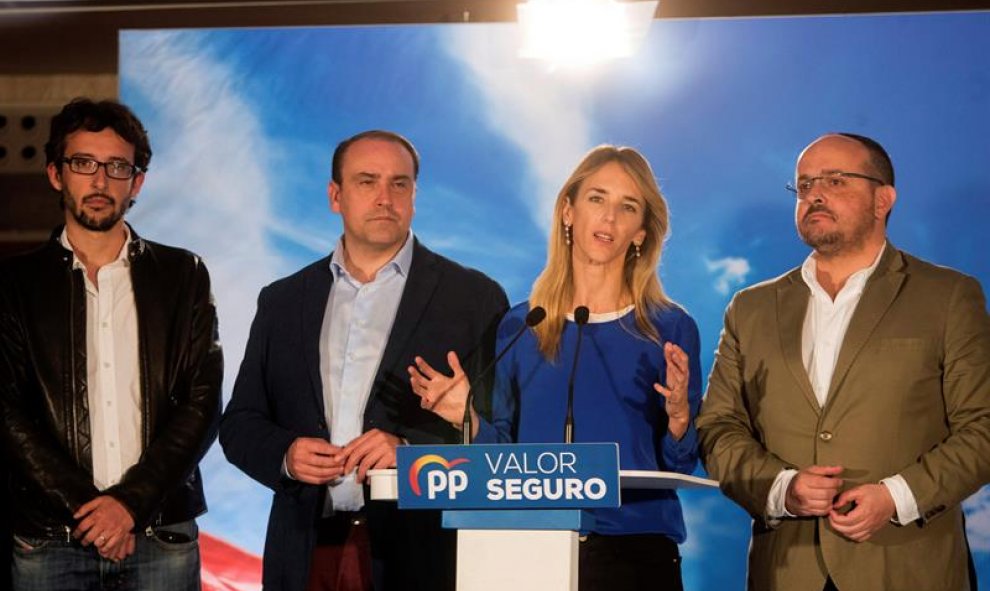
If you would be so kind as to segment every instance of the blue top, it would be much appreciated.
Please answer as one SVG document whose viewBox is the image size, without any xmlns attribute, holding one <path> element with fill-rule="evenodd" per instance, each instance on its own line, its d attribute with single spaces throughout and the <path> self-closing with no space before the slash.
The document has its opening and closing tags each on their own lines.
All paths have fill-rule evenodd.
<svg viewBox="0 0 990 591">
<path fill-rule="evenodd" d="M 689 357 L 690 377 L 688 390 L 691 418 L 687 432 L 679 442 L 668 435 L 663 396 L 653 389 L 654 382 L 665 383 L 666 367 L 662 347 L 638 334 L 632 311 L 612 320 L 597 322 L 593 319 L 584 327 L 574 391 L 574 442 L 618 442 L 621 469 L 674 471 L 690 475 L 698 461 L 698 442 L 694 422 L 700 406 L 702 394 L 699 355 L 699 334 L 695 321 L 680 307 L 672 306 L 657 312 L 652 320 L 663 342 L 670 341 L 680 346 Z M 539 352 L 534 332 L 528 330 L 497 365 L 493 399 L 492 422 L 480 421 L 477 443 L 562 443 L 567 401 L 567 383 L 574 356 L 577 328 L 573 321 L 566 321 L 556 362 L 548 362 Z M 680 544 L 687 538 L 681 508 L 675 490 L 624 490 L 622 494 L 622 507 L 618 509 L 593 510 L 596 523 L 593 531 L 608 535 L 660 533 Z M 523 325 L 529 307 L 526 301 L 510 310 L 499 325 L 497 350 L 501 350 Z"/>
</svg>

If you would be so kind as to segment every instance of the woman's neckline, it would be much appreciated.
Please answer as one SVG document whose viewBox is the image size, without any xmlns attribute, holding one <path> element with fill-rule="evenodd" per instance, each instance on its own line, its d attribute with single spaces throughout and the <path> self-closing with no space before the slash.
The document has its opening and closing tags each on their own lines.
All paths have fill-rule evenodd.
<svg viewBox="0 0 990 591">
<path fill-rule="evenodd" d="M 623 308 L 615 311 L 599 313 L 593 313 L 589 314 L 588 324 L 599 323 L 604 323 L 614 321 L 628 314 L 634 310 L 635 305 L 631 304 Z M 565 318 L 570 322 L 574 321 L 573 313 L 568 313 Z"/>
</svg>

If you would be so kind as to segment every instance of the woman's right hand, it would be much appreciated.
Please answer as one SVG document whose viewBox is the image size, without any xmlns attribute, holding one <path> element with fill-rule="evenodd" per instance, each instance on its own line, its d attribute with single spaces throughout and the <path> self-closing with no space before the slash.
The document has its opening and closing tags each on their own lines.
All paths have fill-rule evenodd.
<svg viewBox="0 0 990 591">
<path fill-rule="evenodd" d="M 462 368 L 455 352 L 451 351 L 447 353 L 447 361 L 453 372 L 453 376 L 447 376 L 437 371 L 422 358 L 417 356 L 414 360 L 415 365 L 408 368 L 413 393 L 420 397 L 422 407 L 433 412 L 459 429 L 462 427 L 465 406 L 470 387 L 468 378 Z"/>
</svg>

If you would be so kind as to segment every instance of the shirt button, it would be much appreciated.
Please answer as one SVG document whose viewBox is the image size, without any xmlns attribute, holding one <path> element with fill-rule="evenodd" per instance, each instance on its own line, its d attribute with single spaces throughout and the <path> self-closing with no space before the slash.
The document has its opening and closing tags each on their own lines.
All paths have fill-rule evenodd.
<svg viewBox="0 0 990 591">
<path fill-rule="evenodd" d="M 110 363 L 106 362 L 104 362 L 103 365 L 104 368 L 110 368 Z"/>
<path fill-rule="evenodd" d="M 112 441 L 108 444 L 110 448 L 115 448 L 115 442 Z"/>
<path fill-rule="evenodd" d="M 108 328 L 108 326 L 109 326 L 107 322 L 102 322 L 101 326 L 104 328 Z"/>
<path fill-rule="evenodd" d="M 833 434 L 831 432 L 827 431 L 822 431 L 819 435 L 820 440 L 827 442 L 831 440 L 833 438 Z"/>
</svg>

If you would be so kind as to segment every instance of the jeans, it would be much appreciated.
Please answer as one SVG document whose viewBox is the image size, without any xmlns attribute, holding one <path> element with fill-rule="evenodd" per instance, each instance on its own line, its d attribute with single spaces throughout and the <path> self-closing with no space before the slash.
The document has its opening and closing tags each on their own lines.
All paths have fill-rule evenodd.
<svg viewBox="0 0 990 591">
<path fill-rule="evenodd" d="M 197 526 L 194 520 L 153 528 L 152 533 L 142 532 L 136 534 L 135 552 L 118 563 L 102 558 L 93 546 L 83 548 L 77 541 L 14 537 L 13 562 L 13 590 L 21 591 L 200 591 L 200 563 Z"/>
</svg>

